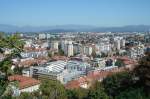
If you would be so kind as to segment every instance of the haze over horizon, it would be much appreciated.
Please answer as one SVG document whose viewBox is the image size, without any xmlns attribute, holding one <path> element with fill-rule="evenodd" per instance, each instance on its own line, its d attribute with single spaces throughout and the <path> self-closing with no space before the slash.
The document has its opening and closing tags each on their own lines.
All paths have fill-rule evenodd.
<svg viewBox="0 0 150 99">
<path fill-rule="evenodd" d="M 0 24 L 5 24 L 19 26 L 45 26 L 66 25 L 70 24 L 81 25 L 86 25 L 102 27 L 114 27 L 130 25 L 150 25 L 150 12 L 149 14 L 150 9 L 149 4 L 150 4 L 150 0 L 93 0 L 95 1 L 89 0 L 43 0 L 15 0 L 9 1 L 11 0 L 1 0 L 0 3 L 0 10 L 1 14 L 0 19 Z"/>
</svg>

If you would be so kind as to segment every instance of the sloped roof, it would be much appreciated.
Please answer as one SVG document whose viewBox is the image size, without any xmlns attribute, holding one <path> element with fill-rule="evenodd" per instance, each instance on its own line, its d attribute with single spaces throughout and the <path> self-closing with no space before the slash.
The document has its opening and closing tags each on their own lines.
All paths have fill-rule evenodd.
<svg viewBox="0 0 150 99">
<path fill-rule="evenodd" d="M 40 81 L 32 78 L 31 77 L 27 77 L 20 75 L 12 75 L 14 76 L 9 76 L 8 80 L 9 78 L 9 81 L 18 81 L 19 83 L 19 89 L 22 89 L 30 87 L 36 85 L 40 84 Z"/>
</svg>

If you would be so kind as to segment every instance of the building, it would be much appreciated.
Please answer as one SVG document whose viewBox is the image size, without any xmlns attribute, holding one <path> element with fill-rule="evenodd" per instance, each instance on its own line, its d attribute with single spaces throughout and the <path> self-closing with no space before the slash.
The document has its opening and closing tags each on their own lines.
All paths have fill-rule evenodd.
<svg viewBox="0 0 150 99">
<path fill-rule="evenodd" d="M 143 56 L 144 54 L 144 46 L 137 46 L 139 47 L 134 47 L 127 51 L 128 56 L 133 59 L 137 59 Z"/>
<path fill-rule="evenodd" d="M 63 61 L 53 61 L 55 62 L 51 62 L 44 65 L 32 67 L 29 69 L 24 71 L 24 75 L 28 75 L 29 72 L 30 74 L 30 76 L 40 80 L 45 79 L 58 80 L 63 84 L 68 83 L 66 82 L 73 80 L 71 79 L 75 79 L 81 76 L 86 75 L 87 72 L 90 66 L 89 64 L 83 62 L 75 61 L 67 61 L 69 62 Z"/>
<path fill-rule="evenodd" d="M 51 44 L 51 49 L 53 49 L 57 51 L 58 53 L 58 45 L 59 45 L 58 41 L 52 41 Z"/>
<path fill-rule="evenodd" d="M 37 50 L 35 50 L 22 52 L 21 53 L 22 58 L 30 58 L 28 57 L 33 58 L 43 57 L 42 56 L 44 57 L 49 55 L 48 54 L 47 50 L 43 49 L 39 50 L 41 49 Z"/>
<path fill-rule="evenodd" d="M 30 38 L 27 42 L 26 40 L 25 43 L 24 47 L 31 47 L 32 45 L 32 40 Z"/>
<path fill-rule="evenodd" d="M 60 44 L 61 44 L 61 48 L 65 53 L 66 47 L 66 46 L 68 43 L 68 41 L 66 40 L 62 40 Z"/>
<path fill-rule="evenodd" d="M 48 39 L 52 36 L 50 34 L 46 34 L 47 39 Z"/>
<path fill-rule="evenodd" d="M 18 84 L 18 88 L 14 88 L 17 87 L 12 85 L 12 88 L 16 90 L 13 90 L 13 95 L 18 96 L 19 96 L 21 92 L 33 92 L 38 90 L 40 85 L 40 81 L 29 77 L 27 77 L 20 75 L 12 75 L 14 76 L 9 76 L 9 78 L 8 78 L 10 82 L 18 81 L 19 85 Z"/>
<path fill-rule="evenodd" d="M 96 54 L 100 55 L 102 53 L 107 53 L 111 51 L 111 44 L 108 42 L 102 42 L 96 45 Z"/>
<path fill-rule="evenodd" d="M 121 48 L 124 48 L 125 46 L 126 41 L 127 40 L 123 39 L 121 41 L 120 47 L 121 45 Z"/>
<path fill-rule="evenodd" d="M 41 44 L 41 48 L 49 48 L 50 46 L 51 45 L 47 42 L 43 42 L 45 43 Z"/>
<path fill-rule="evenodd" d="M 73 50 L 75 55 L 78 54 L 82 53 L 82 45 L 77 43 L 73 44 Z"/>
<path fill-rule="evenodd" d="M 121 46 L 120 45 L 120 40 L 118 39 L 114 41 L 114 46 L 116 50 L 120 50 Z"/>
<path fill-rule="evenodd" d="M 88 55 L 88 56 L 92 55 L 92 47 L 90 46 L 85 46 L 84 49 L 84 54 Z"/>
<path fill-rule="evenodd" d="M 73 44 L 67 44 L 67 50 L 65 52 L 68 57 L 73 56 L 74 55 L 73 48 Z"/>
<path fill-rule="evenodd" d="M 99 68 L 104 68 L 105 66 L 105 60 L 100 58 L 94 58 L 92 62 L 91 63 L 92 67 Z"/>
<path fill-rule="evenodd" d="M 40 39 L 46 39 L 46 34 L 42 33 L 40 33 L 38 37 Z"/>
<path fill-rule="evenodd" d="M 116 50 L 120 50 L 120 49 L 125 47 L 126 40 L 122 37 L 115 37 L 114 40 L 114 46 Z"/>
<path fill-rule="evenodd" d="M 68 52 L 67 53 L 68 47 L 68 45 L 72 45 L 73 43 L 73 41 L 69 40 L 62 40 L 60 44 L 61 44 L 61 49 L 65 52 L 66 56 Z"/>
</svg>

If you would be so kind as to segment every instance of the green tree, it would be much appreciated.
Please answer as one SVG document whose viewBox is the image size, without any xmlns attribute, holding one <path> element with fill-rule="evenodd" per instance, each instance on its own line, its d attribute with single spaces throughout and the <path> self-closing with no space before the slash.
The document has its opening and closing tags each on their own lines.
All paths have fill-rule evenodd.
<svg viewBox="0 0 150 99">
<path fill-rule="evenodd" d="M 5 81 L 5 79 L 4 75 L 0 75 L 0 98 L 1 96 L 5 90 L 7 85 Z"/>
<path fill-rule="evenodd" d="M 66 92 L 64 87 L 59 81 L 47 80 L 43 80 L 41 86 L 40 85 L 40 89 L 42 93 L 42 95 L 43 95 L 52 99 L 66 99 L 67 97 Z"/>
<path fill-rule="evenodd" d="M 122 60 L 118 59 L 117 60 L 115 63 L 115 66 L 121 67 L 126 65 L 124 63 Z"/>
<path fill-rule="evenodd" d="M 9 83 L 8 80 L 9 73 L 10 74 L 12 73 L 11 69 L 12 63 L 12 58 L 19 57 L 21 57 L 20 54 L 21 51 L 23 51 L 23 47 L 24 43 L 22 40 L 21 41 L 18 33 L 17 33 L 13 35 L 9 36 L 4 34 L 5 33 L 0 33 L 0 55 L 1 53 L 4 57 L 5 58 L 1 61 L 0 62 L 0 72 L 2 72 L 4 74 L 5 80 L 4 80 L 6 85 Z M 7 49 L 11 50 L 11 52 L 7 54 L 5 54 L 5 49 Z"/>
<path fill-rule="evenodd" d="M 23 48 L 24 42 L 20 40 L 19 35 L 17 34 L 15 34 L 11 36 L 7 36 L 3 34 L 1 34 L 0 37 L 0 48 L 1 52 L 0 50 L 1 54 L 5 55 L 4 56 L 4 58 L 0 63 L 0 69 L 4 74 L 5 72 L 6 78 L 7 80 L 8 74 L 8 73 L 11 69 L 10 68 L 12 64 L 11 59 L 15 57 L 21 57 L 20 54 L 21 51 L 23 51 Z M 12 53 L 6 54 L 4 53 L 4 49 L 6 49 L 6 48 L 12 51 L 10 52 Z"/>
<path fill-rule="evenodd" d="M 128 88 L 124 91 L 120 92 L 121 93 L 114 98 L 116 99 L 150 99 L 150 95 L 148 96 L 146 95 L 143 88 Z"/>
<path fill-rule="evenodd" d="M 89 91 L 88 95 L 86 99 L 109 99 L 109 98 L 106 93 L 105 94 L 104 88 L 102 84 L 100 82 L 96 81 L 93 86 L 89 89 Z"/>
<path fill-rule="evenodd" d="M 92 52 L 92 57 L 95 58 L 96 58 L 97 54 L 96 56 L 96 53 L 94 49 Z"/>
<path fill-rule="evenodd" d="M 8 76 L 10 74 L 12 74 L 11 65 L 12 65 L 12 61 L 9 59 L 5 59 L 1 62 L 0 63 L 1 68 L 0 66 L 0 68 L 1 72 L 5 73 L 6 81 Z"/>
<path fill-rule="evenodd" d="M 146 91 L 148 91 L 149 94 L 150 92 L 150 51 L 148 52 L 146 52 L 145 56 L 141 58 L 140 62 L 139 60 L 139 65 L 136 66 L 134 70 L 134 72 L 135 76 L 139 78 L 139 83 L 143 86 L 145 87 Z"/>
<path fill-rule="evenodd" d="M 30 93 L 25 92 L 21 93 L 21 94 L 18 99 L 33 99 L 33 97 Z"/>
<path fill-rule="evenodd" d="M 52 52 L 48 52 L 48 57 L 52 58 L 50 57 L 52 57 Z"/>
<path fill-rule="evenodd" d="M 106 93 L 111 97 L 113 97 L 117 96 L 120 92 L 129 87 L 133 85 L 132 76 L 127 72 L 120 72 L 122 73 L 117 73 L 113 75 L 109 76 L 108 77 L 104 79 L 102 83 L 103 83 Z"/>
<path fill-rule="evenodd" d="M 101 57 L 103 58 L 108 56 L 109 55 L 105 53 L 101 53 Z"/>
<path fill-rule="evenodd" d="M 20 74 L 21 76 L 23 68 L 23 67 L 16 66 L 13 70 L 14 74 Z M 36 64 L 36 66 L 37 66 L 37 65 Z"/>
<path fill-rule="evenodd" d="M 66 90 L 68 99 L 85 99 L 87 97 L 88 91 L 88 90 L 81 88 L 77 89 L 74 89 Z"/>
<path fill-rule="evenodd" d="M 64 55 L 64 51 L 61 49 L 59 49 L 59 53 L 58 51 L 59 55 L 63 56 Z"/>
</svg>

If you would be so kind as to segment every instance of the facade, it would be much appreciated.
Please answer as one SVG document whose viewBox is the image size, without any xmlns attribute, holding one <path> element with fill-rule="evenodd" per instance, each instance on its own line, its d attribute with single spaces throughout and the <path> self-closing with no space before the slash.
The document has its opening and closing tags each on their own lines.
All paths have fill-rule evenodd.
<svg viewBox="0 0 150 99">
<path fill-rule="evenodd" d="M 120 50 L 120 49 L 125 47 L 126 40 L 122 37 L 115 37 L 114 40 L 114 46 L 116 50 Z"/>
<path fill-rule="evenodd" d="M 48 39 L 52 36 L 50 34 L 46 34 L 47 39 Z"/>
<path fill-rule="evenodd" d="M 25 43 L 24 47 L 31 47 L 32 45 L 32 40 L 27 40 L 29 41 L 25 41 Z"/>
<path fill-rule="evenodd" d="M 126 41 L 127 40 L 123 39 L 121 41 L 121 48 L 124 48 L 125 46 Z"/>
<path fill-rule="evenodd" d="M 48 52 L 45 50 L 43 51 L 37 51 L 25 52 L 21 52 L 21 56 L 24 58 L 30 58 L 28 57 L 37 58 L 41 56 L 48 56 Z"/>
<path fill-rule="evenodd" d="M 108 42 L 102 42 L 96 45 L 96 52 L 98 55 L 102 53 L 107 53 L 111 51 L 111 44 Z"/>
<path fill-rule="evenodd" d="M 12 88 L 13 90 L 14 88 L 13 93 L 14 96 L 20 95 L 21 92 L 30 92 L 28 93 L 33 92 L 38 90 L 40 85 L 40 81 L 29 77 L 27 77 L 20 75 L 12 75 L 14 76 L 9 76 L 8 80 L 9 78 L 9 81 L 13 82 L 14 81 L 18 81 L 19 82 L 19 86 L 18 84 L 19 87 L 17 87 L 12 85 L 11 84 Z"/>
<path fill-rule="evenodd" d="M 36 78 L 40 80 L 45 79 L 58 80 L 63 84 L 68 83 L 66 82 L 73 80 L 71 79 L 75 79 L 81 76 L 86 75 L 86 73 L 88 69 L 91 66 L 88 64 L 83 62 L 75 61 L 67 61 L 69 62 L 61 61 L 54 61 L 56 62 L 51 62 L 47 64 L 36 67 L 31 67 L 30 70 L 30 76 Z M 26 72 L 27 74 L 29 73 L 27 72 Z"/>
<path fill-rule="evenodd" d="M 46 39 L 46 34 L 42 33 L 40 33 L 38 38 L 41 39 Z"/>
<path fill-rule="evenodd" d="M 127 52 L 128 56 L 133 59 L 137 59 L 143 56 L 144 54 L 144 47 L 142 46 L 137 46 L 139 47 L 132 48 Z"/>
<path fill-rule="evenodd" d="M 41 44 L 41 48 L 48 48 L 50 46 L 48 42 L 43 42 L 45 43 Z"/>
<path fill-rule="evenodd" d="M 62 40 L 61 43 L 61 48 L 65 53 L 66 49 L 66 45 L 68 44 L 68 41 L 66 40 Z"/>
<path fill-rule="evenodd" d="M 58 45 L 59 45 L 58 41 L 54 41 L 52 42 L 51 43 L 51 49 L 53 49 L 57 51 L 58 53 Z"/>
<path fill-rule="evenodd" d="M 73 56 L 74 55 L 73 48 L 73 44 L 67 44 L 67 52 L 65 51 L 68 57 Z"/>
<path fill-rule="evenodd" d="M 91 66 L 97 68 L 101 68 L 105 67 L 105 60 L 100 58 L 94 58 L 91 64 L 93 65 Z"/>
<path fill-rule="evenodd" d="M 82 45 L 80 44 L 75 43 L 77 44 L 73 44 L 73 48 L 74 54 L 80 54 L 82 51 Z"/>
<path fill-rule="evenodd" d="M 88 56 L 92 55 L 92 50 L 93 50 L 91 46 L 85 46 L 84 49 L 84 54 L 88 55 Z"/>
<path fill-rule="evenodd" d="M 117 49 L 115 50 L 120 50 L 121 46 L 120 45 L 120 40 L 118 39 L 114 41 L 114 47 Z"/>
</svg>

